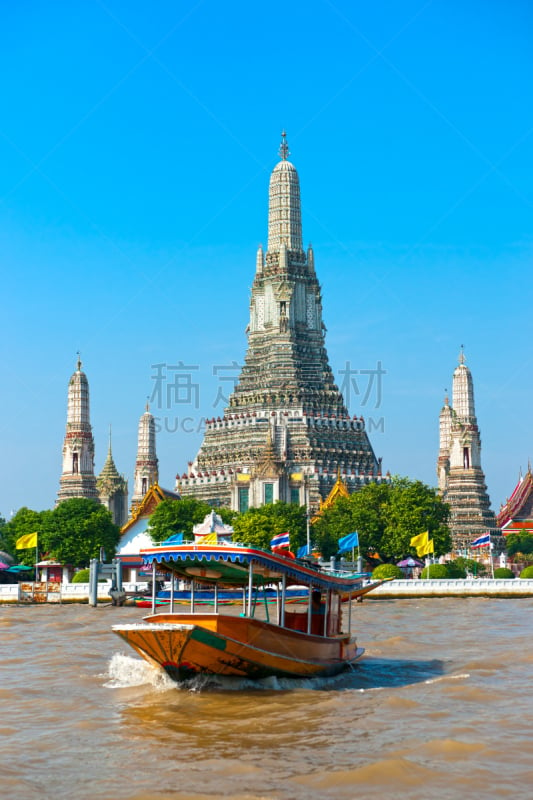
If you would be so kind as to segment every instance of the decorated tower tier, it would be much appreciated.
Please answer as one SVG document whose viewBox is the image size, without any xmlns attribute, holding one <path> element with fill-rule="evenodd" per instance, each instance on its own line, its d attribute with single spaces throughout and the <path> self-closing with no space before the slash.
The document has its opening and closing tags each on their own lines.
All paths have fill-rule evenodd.
<svg viewBox="0 0 533 800">
<path fill-rule="evenodd" d="M 89 387 L 87 377 L 81 368 L 82 364 L 78 354 L 77 368 L 70 379 L 68 389 L 67 422 L 63 448 L 63 460 L 57 504 L 67 499 L 78 497 L 90 498 L 98 500 L 98 493 L 94 471 L 94 441 L 90 422 L 89 399 Z"/>
<path fill-rule="evenodd" d="M 316 274 L 312 247 L 303 250 L 299 176 L 290 160 L 286 137 L 283 132 L 279 161 L 271 174 L 269 191 L 268 246 L 266 253 L 259 247 L 256 259 L 256 270 L 251 292 L 247 350 L 241 374 L 222 418 L 207 420 L 203 442 L 195 459 L 177 480 L 177 487 L 182 495 L 194 495 L 215 505 L 226 505 L 238 510 L 279 500 L 309 505 L 314 510 L 329 493 L 340 472 L 351 492 L 370 481 L 381 480 L 380 467 L 368 438 L 363 418 L 350 418 L 343 398 L 335 382 L 326 351 L 321 290 Z"/>
<path fill-rule="evenodd" d="M 158 461 L 156 453 L 156 444 L 155 421 L 147 402 L 145 411 L 140 418 L 138 430 L 138 444 L 134 475 L 134 488 L 132 500 L 132 510 L 138 507 L 151 486 L 158 483 Z"/>
<path fill-rule="evenodd" d="M 450 529 L 455 551 L 465 551 L 478 536 L 490 533 L 495 550 L 499 552 L 502 548 L 502 537 L 491 507 L 481 463 L 481 440 L 475 412 L 472 374 L 466 365 L 463 351 L 461 351 L 458 367 L 454 370 L 452 404 L 450 408 L 447 398 L 440 415 L 440 445 L 437 469 L 439 488 L 444 500 L 451 505 Z"/>
</svg>

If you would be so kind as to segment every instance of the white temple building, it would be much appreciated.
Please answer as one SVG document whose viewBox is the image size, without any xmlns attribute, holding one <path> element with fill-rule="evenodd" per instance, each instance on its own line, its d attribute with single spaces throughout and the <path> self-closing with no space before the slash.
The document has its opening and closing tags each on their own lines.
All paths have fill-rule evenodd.
<svg viewBox="0 0 533 800">
<path fill-rule="evenodd" d="M 89 387 L 86 374 L 81 370 L 82 364 L 78 353 L 77 366 L 69 381 L 68 390 L 66 433 L 64 439 L 62 458 L 62 473 L 60 479 L 60 485 L 56 505 L 67 499 L 83 497 L 98 501 L 99 497 L 94 470 L 94 442 L 90 419 L 89 396 Z"/>
<path fill-rule="evenodd" d="M 454 547 L 457 551 L 467 550 L 473 540 L 479 536 L 491 532 L 496 550 L 501 549 L 501 534 L 491 507 L 481 463 L 481 439 L 475 412 L 473 382 L 471 373 L 465 362 L 464 353 L 461 349 L 458 365 L 453 375 L 452 407 L 447 396 L 440 414 L 440 446 L 437 464 L 438 487 L 444 501 L 450 505 L 451 515 L 449 525 Z"/>
<path fill-rule="evenodd" d="M 233 527 L 223 522 L 220 516 L 213 509 L 204 519 L 202 522 L 193 527 L 193 531 L 195 544 L 206 543 L 206 538 L 209 537 L 209 543 L 217 542 L 220 543 L 229 543 L 232 541 Z"/>
</svg>

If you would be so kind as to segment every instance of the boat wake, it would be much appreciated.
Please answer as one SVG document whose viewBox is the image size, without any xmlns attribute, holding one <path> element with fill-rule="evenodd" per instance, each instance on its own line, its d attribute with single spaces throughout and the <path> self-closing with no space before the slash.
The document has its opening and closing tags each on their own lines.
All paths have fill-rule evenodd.
<svg viewBox="0 0 533 800">
<path fill-rule="evenodd" d="M 180 682 L 174 681 L 163 671 L 142 660 L 116 652 L 109 661 L 107 674 L 103 675 L 107 679 L 103 686 L 110 689 L 150 686 L 159 691 L 175 690 L 196 693 L 207 691 L 269 691 L 278 692 L 304 690 L 312 691 L 343 688 L 349 673 L 345 673 L 332 677 L 292 678 L 271 677 L 257 680 L 230 676 L 202 674 Z"/>
<path fill-rule="evenodd" d="M 124 688 L 147 685 L 151 685 L 155 690 L 164 691 L 176 688 L 176 683 L 162 670 L 154 668 L 148 663 L 137 658 L 115 653 L 108 664 L 107 680 L 104 686 L 108 688 Z"/>
<path fill-rule="evenodd" d="M 430 684 L 437 681 L 465 679 L 469 675 L 450 673 L 442 662 L 437 660 L 425 661 L 394 660 L 370 658 L 358 663 L 354 668 L 331 677 L 293 678 L 273 677 L 258 679 L 210 674 L 201 674 L 180 682 L 174 681 L 162 670 L 140 659 L 115 652 L 110 661 L 104 687 L 113 689 L 146 686 L 162 692 L 175 691 L 184 691 L 193 693 L 246 691 L 252 692 L 337 691 L 358 691 L 362 692 L 423 683 Z"/>
</svg>

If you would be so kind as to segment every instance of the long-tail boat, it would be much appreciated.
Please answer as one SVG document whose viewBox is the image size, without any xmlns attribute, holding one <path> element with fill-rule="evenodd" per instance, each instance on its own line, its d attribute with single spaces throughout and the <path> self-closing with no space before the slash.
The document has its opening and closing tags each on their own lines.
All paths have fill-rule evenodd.
<svg viewBox="0 0 533 800">
<path fill-rule="evenodd" d="M 172 679 L 179 681 L 201 674 L 219 674 L 257 679 L 271 676 L 294 677 L 328 676 L 338 674 L 362 656 L 364 650 L 358 647 L 352 632 L 352 602 L 347 602 L 347 632 L 342 632 L 342 602 L 358 599 L 382 583 L 365 581 L 367 574 L 324 570 L 304 561 L 237 544 L 189 544 L 148 548 L 142 551 L 144 563 L 152 566 L 155 586 L 156 570 L 171 573 L 175 577 L 191 580 L 190 612 L 175 611 L 171 589 L 170 609 L 156 614 L 155 595 L 151 614 L 138 623 L 115 625 L 112 629 L 147 661 L 164 669 Z M 219 612 L 217 598 L 219 587 L 241 588 L 243 593 L 242 611 L 239 615 Z M 213 610 L 195 609 L 195 587 L 212 583 L 214 590 Z M 290 586 L 306 586 L 308 590 L 304 606 L 297 609 L 287 604 L 287 591 Z M 261 591 L 274 585 L 277 589 L 278 601 L 275 608 L 267 603 L 261 604 Z"/>
</svg>

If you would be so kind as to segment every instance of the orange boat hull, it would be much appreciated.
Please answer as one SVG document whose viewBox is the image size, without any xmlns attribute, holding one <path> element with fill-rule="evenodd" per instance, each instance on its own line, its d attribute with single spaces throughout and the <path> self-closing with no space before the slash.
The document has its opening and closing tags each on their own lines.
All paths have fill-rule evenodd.
<svg viewBox="0 0 533 800">
<path fill-rule="evenodd" d="M 146 660 L 161 667 L 175 680 L 182 680 L 198 674 L 215 674 L 246 677 L 257 679 L 272 676 L 308 677 L 338 674 L 363 654 L 353 638 L 342 635 L 327 637 L 308 634 L 247 617 L 238 617 L 220 614 L 161 614 L 147 616 L 143 622 L 120 626 L 114 626 L 113 630 Z"/>
</svg>

